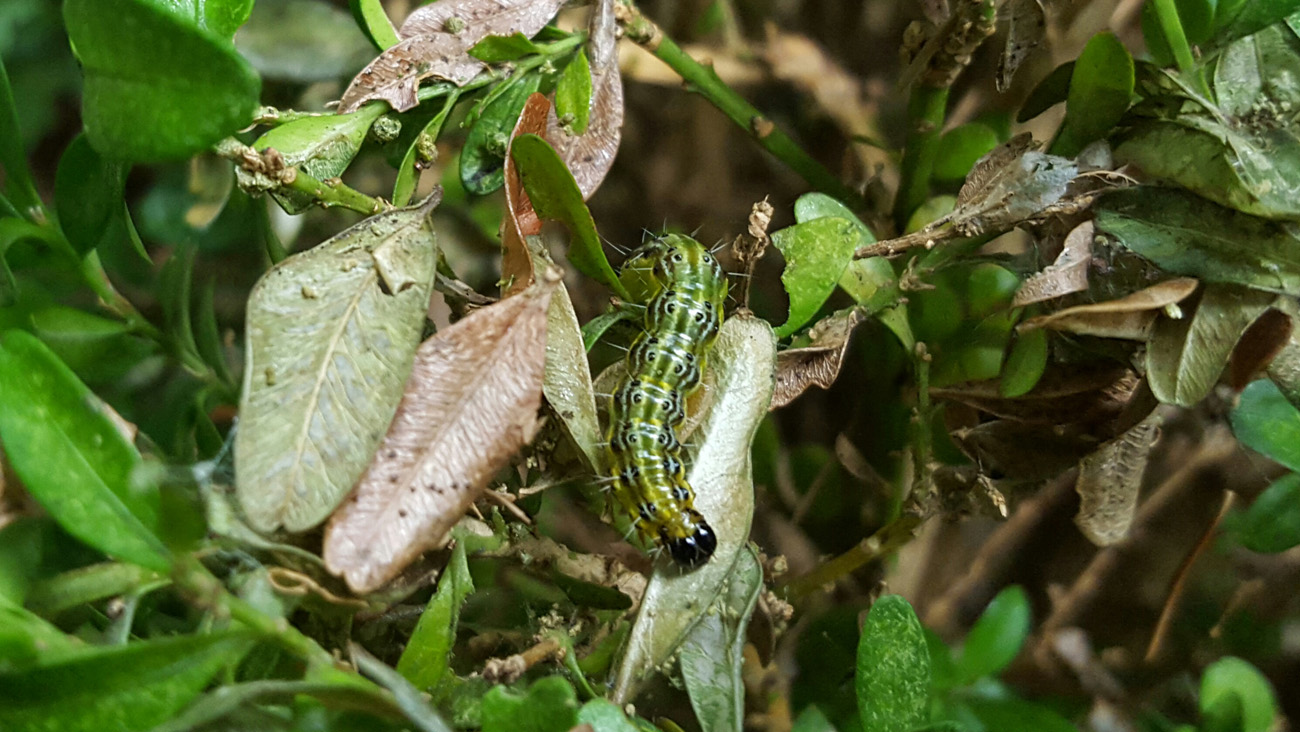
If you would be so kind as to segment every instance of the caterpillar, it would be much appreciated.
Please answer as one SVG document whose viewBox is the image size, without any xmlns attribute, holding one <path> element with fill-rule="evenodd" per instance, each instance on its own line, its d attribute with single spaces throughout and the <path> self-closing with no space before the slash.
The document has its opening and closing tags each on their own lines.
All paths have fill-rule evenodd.
<svg viewBox="0 0 1300 732">
<path fill-rule="evenodd" d="M 685 418 L 686 398 L 699 386 L 709 350 L 719 332 L 728 285 L 719 263 L 704 246 L 686 236 L 669 235 L 650 241 L 631 253 L 618 274 L 630 291 L 644 302 L 643 331 L 634 341 L 626 358 L 626 375 L 611 396 L 607 454 L 616 501 L 630 514 L 637 531 L 647 543 L 658 543 L 681 566 L 692 569 L 708 561 L 717 547 L 717 534 L 694 506 L 694 493 L 688 482 L 677 430 Z"/>
</svg>

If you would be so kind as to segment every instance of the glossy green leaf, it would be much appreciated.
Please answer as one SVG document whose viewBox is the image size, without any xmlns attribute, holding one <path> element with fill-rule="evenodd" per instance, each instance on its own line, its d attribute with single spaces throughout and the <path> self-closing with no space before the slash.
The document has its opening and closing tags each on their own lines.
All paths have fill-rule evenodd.
<svg viewBox="0 0 1300 732">
<path fill-rule="evenodd" d="M 0 682 L 8 674 L 33 667 L 44 657 L 48 658 L 52 654 L 61 654 L 77 647 L 80 642 L 74 637 L 66 635 L 52 624 L 8 599 L 0 596 Z M 4 711 L 0 710 L 0 719 Z M 0 699 L 4 693 L 0 691 Z"/>
<path fill-rule="evenodd" d="M 469 49 L 468 54 L 486 63 L 499 63 L 516 60 L 525 56 L 539 53 L 543 50 L 522 33 L 515 33 L 507 36 L 488 36 Z"/>
<path fill-rule="evenodd" d="M 562 119 L 572 119 L 571 128 L 574 134 L 582 135 L 586 130 L 589 122 L 592 92 L 592 80 L 589 62 L 585 50 L 580 49 L 563 69 L 557 83 L 555 98 L 555 107 L 557 115 Z"/>
<path fill-rule="evenodd" d="M 1233 432 L 1241 443 L 1294 471 L 1300 471 L 1300 411 L 1288 401 L 1275 384 L 1268 380 L 1257 380 L 1246 387 L 1230 417 Z"/>
<path fill-rule="evenodd" d="M 540 87 L 541 78 L 540 74 L 530 74 L 519 80 L 508 82 L 509 86 L 485 107 L 481 115 L 470 131 L 460 156 L 460 176 L 465 189 L 474 194 L 483 195 L 496 191 L 504 185 L 505 157 L 511 134 L 530 95 Z"/>
<path fill-rule="evenodd" d="M 68 35 L 83 66 L 85 77 L 82 114 L 89 143 L 108 157 L 145 161 L 186 157 L 245 127 L 253 117 L 260 91 L 260 79 L 227 40 L 145 0 L 69 0 L 62 6 Z"/>
<path fill-rule="evenodd" d="M 1300 295 L 1300 242 L 1286 229 L 1272 222 L 1224 208 L 1182 191 L 1150 187 L 1134 187 L 1108 194 L 1097 205 L 1096 225 L 1099 232 L 1109 235 L 1121 245 L 1146 258 L 1168 273 L 1194 276 L 1204 281 L 1238 284 L 1283 294 Z"/>
<path fill-rule="evenodd" d="M 1045 371 L 1049 353 L 1047 329 L 1036 329 L 1017 336 L 1006 358 L 999 385 L 999 392 L 1002 397 L 1011 398 L 1022 396 L 1032 390 L 1041 379 Z"/>
<path fill-rule="evenodd" d="M 674 567 L 658 567 L 652 576 L 642 600 L 617 671 L 613 700 L 620 704 L 629 700 L 635 687 L 645 675 L 662 667 L 724 589 L 747 546 L 754 511 L 752 443 L 771 401 L 776 352 L 775 337 L 766 322 L 753 317 L 734 317 L 726 319 L 710 355 L 703 386 L 715 396 L 691 438 L 688 483 L 696 490 L 695 507 L 706 517 L 718 536 L 718 547 L 709 563 L 684 575 Z"/>
<path fill-rule="evenodd" d="M 111 556 L 164 572 L 170 567 L 167 551 L 154 532 L 158 515 L 158 495 L 155 486 L 139 483 L 135 474 L 141 463 L 141 456 L 108 416 L 107 409 L 45 345 L 24 331 L 8 331 L 0 342 L 0 395 L 0 441 L 4 444 L 7 458 L 33 497 L 72 535 Z"/>
<path fill-rule="evenodd" d="M 398 672 L 372 656 L 356 643 L 350 645 L 350 653 L 355 660 L 359 671 L 391 693 L 392 702 L 420 732 L 451 732 L 452 728 L 429 703 L 427 696 L 409 682 Z M 350 675 L 330 668 L 326 673 L 318 669 L 313 676 L 335 679 L 341 686 L 351 682 Z M 370 696 L 370 690 L 365 688 L 365 693 Z"/>
<path fill-rule="evenodd" d="M 789 315 L 785 323 L 775 330 L 779 338 L 791 335 L 813 318 L 834 290 L 857 248 L 864 243 L 858 226 L 842 218 L 819 218 L 776 231 L 771 236 L 772 242 L 785 257 L 786 263 L 781 279 L 790 299 Z"/>
<path fill-rule="evenodd" d="M 921 625 L 909 603 L 899 595 L 884 595 L 873 604 L 863 625 L 857 652 L 855 686 L 863 732 L 909 732 L 926 721 L 931 677 L 929 653 Z"/>
<path fill-rule="evenodd" d="M 629 720 L 623 710 L 608 700 L 601 698 L 596 698 L 584 704 L 577 714 L 577 725 L 589 724 L 594 732 L 638 732 L 638 728 Z"/>
<path fill-rule="evenodd" d="M 431 165 L 437 154 L 436 141 L 446 120 L 459 98 L 459 91 L 452 91 L 445 99 L 443 107 L 423 128 L 411 141 L 399 165 L 393 193 L 392 201 L 395 206 L 407 206 L 417 187 L 420 169 Z"/>
<path fill-rule="evenodd" d="M 1202 675 L 1199 704 L 1203 715 L 1217 707 L 1225 698 L 1235 696 L 1240 702 L 1241 732 L 1268 732 L 1273 726 L 1277 712 L 1277 704 L 1274 692 L 1267 678 L 1251 664 L 1239 658 L 1225 657 L 1208 666 Z"/>
<path fill-rule="evenodd" d="M 1089 143 L 1106 137 L 1123 116 L 1131 103 L 1135 84 L 1134 61 L 1122 43 L 1112 32 L 1102 32 L 1091 38 L 1076 62 L 1071 78 L 1067 99 L 1066 117 L 1050 152 L 1072 158 Z"/>
<path fill-rule="evenodd" d="M 738 555 L 726 588 L 720 596 L 715 611 L 708 613 L 688 633 L 678 652 L 680 668 L 692 706 L 704 732 L 737 732 L 744 727 L 745 689 L 741 674 L 747 626 L 763 585 L 762 568 L 752 550 L 747 547 Z"/>
<path fill-rule="evenodd" d="M 126 645 L 84 648 L 59 654 L 59 659 L 21 671 L 0 673 L 0 729 L 100 732 L 107 728 L 128 732 L 147 732 L 166 720 L 196 697 L 220 669 L 234 666 L 253 644 L 253 637 L 243 633 L 221 632 L 137 642 Z"/>
<path fill-rule="evenodd" d="M 158 580 L 159 574 L 139 566 L 113 562 L 104 562 L 74 569 L 33 585 L 26 604 L 32 610 L 47 616 L 51 616 L 76 606 L 126 594 L 135 589 Z"/>
<path fill-rule="evenodd" d="M 383 51 L 399 43 L 400 39 L 397 32 L 383 7 L 381 0 L 349 0 L 349 6 L 358 25 L 372 41 L 378 50 Z"/>
<path fill-rule="evenodd" d="M 526 192 L 540 218 L 563 222 L 574 236 L 569 252 L 569 260 L 582 273 L 607 286 L 623 299 L 631 299 L 607 261 L 591 215 L 571 174 L 560 157 L 542 137 L 526 134 L 515 138 L 511 145 L 511 154 L 518 168 Z"/>
<path fill-rule="evenodd" d="M 1255 500 L 1247 510 L 1241 522 L 1235 526 L 1234 532 L 1243 546 L 1253 551 L 1263 553 L 1279 553 L 1300 545 L 1300 474 L 1290 473 L 1275 481 L 1262 493 Z"/>
<path fill-rule="evenodd" d="M 1255 33 L 1267 27 L 1281 23 L 1284 19 L 1288 20 L 1300 10 L 1294 0 L 1219 0 L 1214 20 L 1215 30 L 1211 45 L 1222 45 L 1241 37 Z"/>
<path fill-rule="evenodd" d="M 482 698 L 482 732 L 569 732 L 578 722 L 578 703 L 572 686 L 563 677 L 551 676 L 540 679 L 529 686 L 526 694 L 501 686 L 494 687 Z"/>
<path fill-rule="evenodd" d="M 55 201 L 60 225 L 69 241 L 77 252 L 83 255 L 112 239 L 123 239 L 127 236 L 125 220 L 127 213 L 123 199 L 124 185 L 131 166 L 118 160 L 106 159 L 91 147 L 85 135 L 78 135 L 60 157 L 55 184 Z"/>
<path fill-rule="evenodd" d="M 836 728 L 817 705 L 810 705 L 803 710 L 794 721 L 790 732 L 836 732 Z"/>
<path fill-rule="evenodd" d="M 320 180 L 338 177 L 346 170 L 358 152 L 374 122 L 386 111 L 383 104 L 368 104 L 349 114 L 304 117 L 273 128 L 261 136 L 252 146 L 259 151 L 273 148 L 284 157 L 285 162 Z M 313 199 L 308 195 L 292 191 L 274 191 L 273 196 L 285 211 L 291 214 L 301 213 L 312 205 Z"/>
<path fill-rule="evenodd" d="M 1067 100 L 1070 84 L 1074 71 L 1075 61 L 1070 61 L 1056 67 L 1033 88 L 1023 104 L 1016 118 L 1016 122 L 1025 122 L 1036 117 L 1057 104 Z"/>
<path fill-rule="evenodd" d="M 958 182 L 963 180 L 977 161 L 999 144 L 998 134 L 991 127 L 979 122 L 971 122 L 957 127 L 945 133 L 940 139 L 932 174 L 937 181 Z"/>
<path fill-rule="evenodd" d="M 1146 363 L 1147 381 L 1154 395 L 1163 403 L 1189 407 L 1201 401 L 1212 389 L 1226 366 L 1239 339 L 1255 320 L 1267 310 L 1277 298 L 1273 293 L 1218 283 L 1207 285 L 1194 314 L 1183 313 L 1182 318 L 1159 317 L 1148 343 Z"/>
<path fill-rule="evenodd" d="M 1011 586 L 998 593 L 968 634 L 956 665 L 959 685 L 970 684 L 980 678 L 998 673 L 1008 665 L 1018 654 L 1026 639 L 1031 627 L 1031 611 L 1028 599 L 1023 589 L 1018 586 Z"/>
<path fill-rule="evenodd" d="M 168 9 L 195 27 L 206 29 L 223 38 L 230 39 L 238 29 L 247 19 L 253 7 L 254 0 L 150 0 L 151 4 Z"/>
<path fill-rule="evenodd" d="M 891 330 L 895 330 L 894 318 L 888 318 L 881 310 L 897 306 L 900 294 L 897 285 L 897 280 L 887 259 L 879 257 L 864 259 L 854 259 L 848 264 L 838 282 L 839 287 L 870 312 L 881 318 Z M 801 196 L 795 203 L 794 210 L 796 221 L 802 224 L 821 218 L 841 218 L 851 222 L 856 227 L 859 237 L 859 246 L 874 243 L 876 239 L 874 233 L 841 202 L 825 194 L 813 192 Z"/>
<path fill-rule="evenodd" d="M 268 532 L 282 526 L 297 532 L 319 524 L 351 490 L 384 434 L 399 401 L 422 333 L 436 263 L 436 245 L 429 222 L 433 200 L 421 206 L 395 210 L 365 220 L 317 247 L 288 258 L 267 272 L 253 289 L 248 303 L 247 342 L 240 424 L 234 442 L 238 499 L 252 527 Z"/>
<path fill-rule="evenodd" d="M 27 161 L 13 96 L 4 62 L 0 58 L 0 169 L 4 174 L 4 184 L 0 191 L 0 206 L 7 200 L 22 213 L 39 207 L 41 202 Z M 0 246 L 0 258 L 4 249 Z M 0 216 L 5 209 L 0 208 Z"/>
<path fill-rule="evenodd" d="M 439 580 L 437 591 L 430 599 L 415 628 L 396 666 L 397 671 L 418 689 L 438 696 L 445 692 L 444 682 L 450 675 L 450 653 L 455 640 L 461 607 L 466 599 L 475 589 L 469 573 L 464 542 L 458 542 Z"/>
<path fill-rule="evenodd" d="M 1020 285 L 1020 279 L 1013 273 L 997 264 L 987 262 L 976 265 L 970 269 L 965 282 L 966 302 L 966 310 L 970 318 L 984 318 L 1008 307 Z"/>
</svg>

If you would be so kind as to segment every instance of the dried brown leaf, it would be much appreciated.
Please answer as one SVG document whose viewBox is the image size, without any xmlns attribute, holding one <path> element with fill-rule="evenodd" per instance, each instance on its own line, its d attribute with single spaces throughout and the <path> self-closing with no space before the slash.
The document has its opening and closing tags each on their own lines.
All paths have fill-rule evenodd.
<svg viewBox="0 0 1300 732">
<path fill-rule="evenodd" d="M 529 287 L 535 279 L 534 264 L 527 245 L 527 237 L 540 235 L 542 223 L 525 191 L 512 155 L 507 150 L 504 172 L 507 215 L 502 223 L 502 280 L 505 284 L 504 295 L 513 295 Z M 536 134 L 545 137 L 548 117 L 554 117 L 551 103 L 543 94 L 535 93 L 529 97 L 512 133 L 511 140 L 525 134 Z"/>
<path fill-rule="evenodd" d="M 1090 220 L 1075 227 L 1066 237 L 1062 251 L 1052 264 L 1027 279 L 1016 293 L 1011 307 L 1020 307 L 1077 292 L 1085 291 L 1088 287 L 1088 273 L 1092 255 L 1092 244 L 1095 233 L 1094 223 Z"/>
<path fill-rule="evenodd" d="M 826 389 L 834 383 L 842 367 L 853 330 L 864 318 L 860 310 L 853 308 L 838 313 L 821 321 L 810 330 L 811 344 L 805 347 L 788 349 L 777 355 L 776 384 L 770 409 L 774 410 L 788 404 L 813 385 Z"/>
<path fill-rule="evenodd" d="M 1008 27 L 1006 43 L 999 64 L 996 80 L 996 87 L 999 92 L 1004 92 L 1009 89 L 1014 75 L 1030 51 L 1042 43 L 1046 35 L 1046 18 L 1041 0 L 1008 0 L 1001 8 L 999 14 L 1007 21 Z"/>
<path fill-rule="evenodd" d="M 507 460 L 533 438 L 541 396 L 549 303 L 559 278 L 548 278 L 527 291 L 477 311 L 425 341 L 417 352 L 410 379 L 389 431 L 349 499 L 332 516 L 325 535 L 324 556 L 328 570 L 343 577 L 355 592 L 369 592 L 381 586 L 425 550 L 437 546 Z"/>
<path fill-rule="evenodd" d="M 955 387 L 929 389 L 932 398 L 952 400 L 1002 418 L 1031 424 L 1048 425 L 1104 421 L 1115 418 L 1129 402 L 1139 382 L 1136 374 L 1126 368 L 1107 368 L 1068 370 L 1061 369 L 1048 370 L 1033 390 L 1019 397 L 1007 398 L 1000 395 L 998 379 Z"/>
<path fill-rule="evenodd" d="M 1109 546 L 1121 541 L 1126 537 L 1133 520 L 1142 477 L 1152 448 L 1158 438 L 1161 418 L 1154 412 L 1120 436 L 1102 445 L 1098 450 L 1081 461 L 1076 490 L 1080 494 L 1081 504 L 1075 522 L 1085 536 L 1097 546 Z"/>
<path fill-rule="evenodd" d="M 1252 324 L 1242 336 L 1233 353 L 1226 380 L 1234 391 L 1240 392 L 1266 368 L 1271 369 L 1277 358 L 1292 342 L 1294 328 L 1291 316 L 1277 309 L 1270 309 Z"/>
<path fill-rule="evenodd" d="M 447 80 L 459 86 L 466 83 L 487 66 L 467 54 L 473 46 L 488 36 L 508 36 L 517 33 L 530 37 L 540 31 L 559 9 L 564 0 L 442 0 L 436 3 L 424 6 L 411 13 L 398 31 L 403 41 L 386 50 L 355 77 L 343 95 L 339 107 L 341 113 L 351 112 L 370 100 L 383 99 L 398 113 L 418 105 L 416 91 L 421 81 L 431 78 Z"/>
<path fill-rule="evenodd" d="M 1150 336 L 1157 315 L 1167 307 L 1173 306 L 1193 293 L 1199 284 L 1195 278 L 1174 278 L 1140 290 L 1122 298 L 1105 302 L 1072 307 L 1024 321 L 1016 328 L 1022 332 L 1038 328 L 1045 328 L 1084 335 L 1144 341 Z"/>
<path fill-rule="evenodd" d="M 1022 133 L 988 153 L 976 163 L 959 192 L 954 210 L 947 216 L 926 228 L 933 228 L 942 223 L 949 223 L 964 236 L 973 236 L 988 231 L 1003 230 L 1030 218 L 1061 200 L 1079 172 L 1077 164 L 1069 159 L 1036 151 L 1037 146 L 1028 133 Z"/>
<path fill-rule="evenodd" d="M 1012 479 L 1029 481 L 1048 480 L 1074 466 L 1098 444 L 1085 430 L 1071 429 L 1064 425 L 1054 425 L 1048 430 L 1041 424 L 1034 424 L 1008 419 L 1002 419 L 983 423 L 971 428 L 956 429 L 951 434 L 958 447 L 978 465 L 983 472 Z M 1031 443 L 1034 449 L 1025 449 Z"/>
<path fill-rule="evenodd" d="M 547 136 L 571 172 L 585 201 L 596 191 L 611 168 L 621 142 L 621 130 L 624 114 L 624 95 L 616 48 L 616 26 L 614 14 L 614 0 L 599 0 L 593 11 L 589 27 L 588 53 L 592 83 L 589 122 L 582 135 L 573 135 L 564 130 L 554 112 L 549 115 Z"/>
</svg>

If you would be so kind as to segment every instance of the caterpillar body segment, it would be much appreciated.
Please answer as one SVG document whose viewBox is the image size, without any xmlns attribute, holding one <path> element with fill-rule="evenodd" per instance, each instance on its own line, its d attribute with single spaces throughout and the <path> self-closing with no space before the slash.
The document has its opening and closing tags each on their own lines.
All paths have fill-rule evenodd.
<svg viewBox="0 0 1300 732">
<path fill-rule="evenodd" d="M 611 402 L 607 455 L 618 501 L 629 514 L 643 539 L 661 544 L 678 564 L 691 569 L 708 561 L 717 546 L 716 534 L 693 504 L 693 491 L 688 483 L 677 430 L 685 418 L 686 398 L 698 387 L 710 349 L 720 328 L 728 285 L 720 265 L 706 248 L 686 236 L 671 235 L 652 241 L 634 251 L 620 271 L 620 280 L 644 303 L 643 330 L 629 350 L 625 380 L 615 389 Z"/>
</svg>

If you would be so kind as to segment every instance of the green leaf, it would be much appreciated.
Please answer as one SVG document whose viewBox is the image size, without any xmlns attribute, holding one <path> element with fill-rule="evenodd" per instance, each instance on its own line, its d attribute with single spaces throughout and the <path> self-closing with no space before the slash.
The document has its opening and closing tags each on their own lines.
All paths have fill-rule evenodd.
<svg viewBox="0 0 1300 732">
<path fill-rule="evenodd" d="M 880 257 L 850 260 L 837 285 L 868 311 L 881 319 L 905 344 L 909 343 L 910 333 L 903 320 L 901 333 L 896 327 L 899 323 L 899 318 L 889 316 L 890 312 L 901 314 L 902 310 L 898 305 L 900 295 L 893 270 L 887 259 Z M 794 210 L 796 221 L 802 224 L 821 218 L 842 218 L 854 224 L 859 234 L 859 247 L 877 241 L 874 233 L 841 202 L 825 194 L 814 192 L 802 195 L 795 203 Z"/>
<path fill-rule="evenodd" d="M 6 307 L 16 302 L 18 296 L 17 283 L 5 259 L 8 249 L 14 244 L 24 241 L 40 242 L 49 245 L 55 245 L 58 241 L 56 232 L 23 219 L 14 217 L 0 217 L 0 307 Z"/>
<path fill-rule="evenodd" d="M 123 241 L 127 236 L 125 219 L 127 214 L 123 198 L 124 185 L 131 166 L 118 160 L 106 159 L 93 149 L 84 134 L 76 137 L 60 158 L 55 185 L 55 201 L 61 227 L 68 240 L 79 254 L 84 255 L 110 239 Z"/>
<path fill-rule="evenodd" d="M 1019 730 L 1038 732 L 1079 732 L 1078 728 L 1055 712 L 1042 705 L 1007 696 L 1000 698 L 974 698 L 966 700 L 966 705 L 988 731 Z"/>
<path fill-rule="evenodd" d="M 589 122 L 592 92 L 592 81 L 589 62 L 584 49 L 580 49 L 564 68 L 558 80 L 555 95 L 555 107 L 557 115 L 562 119 L 572 118 L 571 130 L 574 134 L 581 135 L 586 131 Z"/>
<path fill-rule="evenodd" d="M 963 181 L 976 162 L 999 144 L 998 134 L 991 127 L 979 122 L 972 122 L 957 127 L 947 132 L 940 138 L 932 175 L 938 181 L 958 182 Z"/>
<path fill-rule="evenodd" d="M 957 662 L 958 685 L 970 684 L 980 678 L 995 674 L 1003 669 L 1016 657 L 1028 635 L 1031 625 L 1031 612 L 1027 596 L 1020 586 L 1011 586 L 1001 591 L 987 607 L 966 638 L 961 655 Z"/>
<path fill-rule="evenodd" d="M 1199 703 L 1202 714 L 1206 714 L 1228 697 L 1235 696 L 1240 701 L 1241 719 L 1243 723 L 1239 728 L 1243 732 L 1267 732 L 1272 728 L 1277 712 L 1276 698 L 1269 682 L 1259 670 L 1245 660 L 1233 657 L 1225 657 L 1208 666 L 1202 676 Z"/>
<path fill-rule="evenodd" d="M 1241 443 L 1294 471 L 1300 471 L 1300 411 L 1289 402 L 1273 382 L 1266 380 L 1259 380 L 1248 385 L 1241 395 L 1237 406 L 1229 416 L 1234 434 Z"/>
<path fill-rule="evenodd" d="M 1039 82 L 1029 94 L 1016 117 L 1016 121 L 1022 123 L 1034 118 L 1057 104 L 1065 101 L 1068 97 L 1070 84 L 1074 71 L 1075 61 L 1069 61 L 1057 67 Z"/>
<path fill-rule="evenodd" d="M 505 155 L 510 144 L 510 135 L 516 124 L 529 96 L 540 88 L 541 78 L 540 74 L 530 74 L 521 79 L 507 82 L 508 87 L 488 104 L 477 121 L 470 130 L 460 157 L 460 176 L 465 189 L 474 194 L 485 195 L 501 188 L 504 184 Z"/>
<path fill-rule="evenodd" d="M 430 599 L 415 628 L 396 666 L 398 672 L 420 690 L 438 695 L 446 691 L 443 681 L 450 676 L 450 652 L 455 641 L 460 610 L 465 600 L 475 589 L 469 573 L 464 542 L 458 542 L 447 565 L 440 578 L 437 590 Z"/>
<path fill-rule="evenodd" d="M 273 128 L 255 141 L 253 147 L 260 151 L 272 148 L 281 153 L 287 163 L 320 180 L 338 177 L 348 168 L 364 141 L 371 126 L 387 110 L 383 104 L 372 103 L 348 114 L 304 117 Z M 311 207 L 313 200 L 309 195 L 292 191 L 275 191 L 272 195 L 285 211 L 291 214 L 301 213 Z"/>
<path fill-rule="evenodd" d="M 105 156 L 142 161 L 181 158 L 204 149 L 250 123 L 257 105 L 261 80 L 227 40 L 182 20 L 178 15 L 141 0 L 68 0 L 63 7 L 66 30 L 84 69 L 83 118 L 89 143 Z"/>
<path fill-rule="evenodd" d="M 0 680 L 4 679 L 6 674 L 33 667 L 43 658 L 47 658 L 52 654 L 61 654 L 77 647 L 80 642 L 74 637 L 66 635 L 56 627 L 40 617 L 5 598 L 0 595 Z M 0 710 L 0 719 L 4 711 Z"/>
<path fill-rule="evenodd" d="M 137 588 L 160 579 L 159 575 L 144 568 L 129 564 L 106 562 L 78 568 L 58 575 L 33 586 L 26 604 L 32 610 L 51 617 L 65 610 L 111 597 L 125 595 Z"/>
<path fill-rule="evenodd" d="M 794 721 L 790 732 L 837 732 L 835 727 L 817 705 L 810 705 L 803 710 Z"/>
<path fill-rule="evenodd" d="M 0 59 L 0 169 L 4 174 L 4 182 L 0 204 L 4 203 L 6 199 L 19 209 L 19 213 L 29 217 L 34 215 L 28 212 L 40 208 L 41 202 L 27 160 L 13 96 L 3 59 Z M 3 247 L 0 247 L 0 259 L 3 255 Z"/>
<path fill-rule="evenodd" d="M 265 533 L 282 526 L 298 532 L 322 522 L 352 488 L 383 436 L 400 399 L 422 332 L 435 269 L 436 245 L 428 218 L 434 203 L 391 211 L 365 220 L 315 248 L 286 259 L 265 274 L 251 292 L 248 307 L 246 362 L 240 425 L 235 437 L 236 493 L 251 525 Z"/>
<path fill-rule="evenodd" d="M 572 302 L 566 287 L 560 286 L 552 298 L 547 314 L 546 362 L 542 388 L 545 399 L 559 419 L 564 430 L 584 457 L 589 471 L 598 471 L 603 464 L 601 443 L 606 440 L 600 428 L 590 370 L 582 334 Z M 544 261 L 537 261 L 538 271 L 543 271 L 550 259 L 546 256 Z M 544 251 L 544 245 L 530 241 L 528 246 Z"/>
<path fill-rule="evenodd" d="M 1122 246 L 1150 260 L 1167 273 L 1194 276 L 1204 281 L 1239 284 L 1281 294 L 1300 295 L 1300 242 L 1286 229 L 1270 221 L 1224 208 L 1182 191 L 1142 186 L 1107 194 L 1096 206 L 1096 225 L 1098 230 L 1114 238 Z"/>
<path fill-rule="evenodd" d="M 531 41 L 528 37 L 519 32 L 506 36 L 487 36 L 469 49 L 468 54 L 486 63 L 499 63 L 516 60 L 525 56 L 544 52 L 544 50 Z"/>
<path fill-rule="evenodd" d="M 1034 388 L 1044 374 L 1049 354 L 1048 343 L 1048 334 L 1046 329 L 1035 329 L 1017 336 L 1007 356 L 1002 372 L 999 388 L 1000 395 L 1007 398 L 1023 396 Z"/>
<path fill-rule="evenodd" d="M 1265 28 L 1278 24 L 1296 14 L 1300 9 L 1294 0 L 1219 0 L 1214 22 L 1216 29 L 1210 45 L 1219 46 L 1241 37 L 1253 34 Z"/>
<path fill-rule="evenodd" d="M 715 396 L 691 438 L 688 482 L 695 490 L 695 507 L 708 519 L 718 537 L 718 547 L 709 563 L 689 573 L 659 566 L 651 577 L 632 628 L 617 673 L 613 700 L 620 703 L 630 698 L 634 687 L 647 673 L 661 668 L 727 587 L 728 581 L 747 549 L 754 508 L 752 449 L 754 438 L 771 402 L 777 342 L 768 324 L 751 316 L 725 319 L 710 355 L 702 387 Z"/>
<path fill-rule="evenodd" d="M 1232 285 L 1211 284 L 1206 287 L 1194 314 L 1176 319 L 1162 316 L 1157 319 L 1147 350 L 1147 378 L 1153 394 L 1163 403 L 1189 407 L 1198 403 L 1213 389 L 1241 336 L 1259 316 L 1263 314 L 1277 298 L 1274 294 Z"/>
<path fill-rule="evenodd" d="M 586 702 L 579 711 L 576 722 L 579 725 L 587 724 L 591 725 L 593 732 L 638 732 L 637 727 L 630 722 L 621 708 L 602 697 Z"/>
<path fill-rule="evenodd" d="M 785 323 L 776 329 L 777 338 L 782 338 L 792 334 L 810 320 L 832 293 L 852 258 L 854 252 L 863 242 L 859 227 L 848 220 L 837 218 L 819 218 L 776 231 L 771 236 L 773 243 L 786 259 L 786 265 L 782 275 L 782 281 L 790 300 L 789 315 Z"/>
<path fill-rule="evenodd" d="M 349 0 L 349 5 L 357 24 L 366 34 L 374 44 L 378 50 L 383 51 L 399 43 L 400 39 L 396 30 L 393 26 L 382 5 L 381 0 Z"/>
<path fill-rule="evenodd" d="M 412 685 L 399 673 L 374 657 L 354 642 L 350 647 L 350 651 L 357 664 L 358 670 L 390 692 L 395 706 L 422 732 L 451 732 L 451 728 L 436 710 L 429 706 L 427 697 Z M 325 673 L 318 671 L 314 674 L 319 677 L 337 679 L 340 684 L 348 683 L 349 675 L 333 669 Z"/>
<path fill-rule="evenodd" d="M 922 628 L 910 604 L 899 595 L 884 595 L 873 604 L 863 625 L 858 647 L 855 685 L 863 732 L 910 732 L 926 722 L 931 677 L 929 654 Z"/>
<path fill-rule="evenodd" d="M 418 183 L 420 169 L 429 165 L 436 156 L 436 140 L 447 118 L 459 99 L 459 91 L 454 90 L 446 96 L 443 107 L 423 128 L 411 141 L 398 167 L 397 177 L 395 182 L 392 201 L 395 206 L 404 206 L 408 205 Z"/>
<path fill-rule="evenodd" d="M 221 38 L 230 39 L 238 29 L 247 19 L 253 7 L 253 0 L 144 0 L 149 4 L 169 10 L 193 26 L 209 30 Z"/>
<path fill-rule="evenodd" d="M 222 632 L 199 636 L 189 636 L 137 642 L 122 646 L 90 647 L 60 654 L 60 658 L 23 671 L 0 673 L 0 728 L 8 730 L 45 730 L 63 732 L 97 732 L 109 728 L 126 732 L 146 732 L 172 716 L 197 696 L 219 670 L 235 665 L 253 643 L 252 637 L 244 633 Z"/>
<path fill-rule="evenodd" d="M 1113 33 L 1104 32 L 1096 35 L 1088 42 L 1075 64 L 1068 92 L 1066 117 L 1050 152 L 1067 157 L 1074 157 L 1089 143 L 1106 137 L 1126 112 L 1132 99 L 1135 83 L 1134 61 L 1122 43 Z"/>
<path fill-rule="evenodd" d="M 526 694 L 500 686 L 494 687 L 482 698 L 482 732 L 569 732 L 578 722 L 578 705 L 573 688 L 564 678 L 552 676 L 538 680 L 530 686 Z"/>
<path fill-rule="evenodd" d="M 1243 546 L 1252 551 L 1271 554 L 1286 551 L 1300 544 L 1300 474 L 1291 473 L 1275 481 L 1255 499 L 1234 531 Z"/>
<path fill-rule="evenodd" d="M 748 546 L 738 556 L 725 589 L 721 595 L 714 612 L 707 613 L 685 638 L 678 652 L 681 671 L 691 703 L 703 732 L 737 732 L 743 728 L 745 689 L 741 673 L 747 626 L 763 585 L 762 567 Z"/>
<path fill-rule="evenodd" d="M 155 486 L 137 484 L 133 474 L 142 462 L 139 454 L 108 416 L 107 409 L 43 343 L 23 331 L 8 331 L 0 342 L 0 395 L 0 439 L 10 463 L 33 497 L 71 534 L 103 553 L 159 571 L 167 571 L 170 566 L 167 549 L 153 532 L 157 522 L 158 496 Z"/>
<path fill-rule="evenodd" d="M 579 271 L 605 285 L 625 300 L 630 298 L 607 261 L 591 215 L 569 170 L 554 149 L 541 137 L 531 134 L 516 137 L 511 144 L 511 154 L 518 168 L 524 188 L 540 218 L 560 221 L 566 225 L 575 238 L 569 251 L 569 260 Z"/>
</svg>

